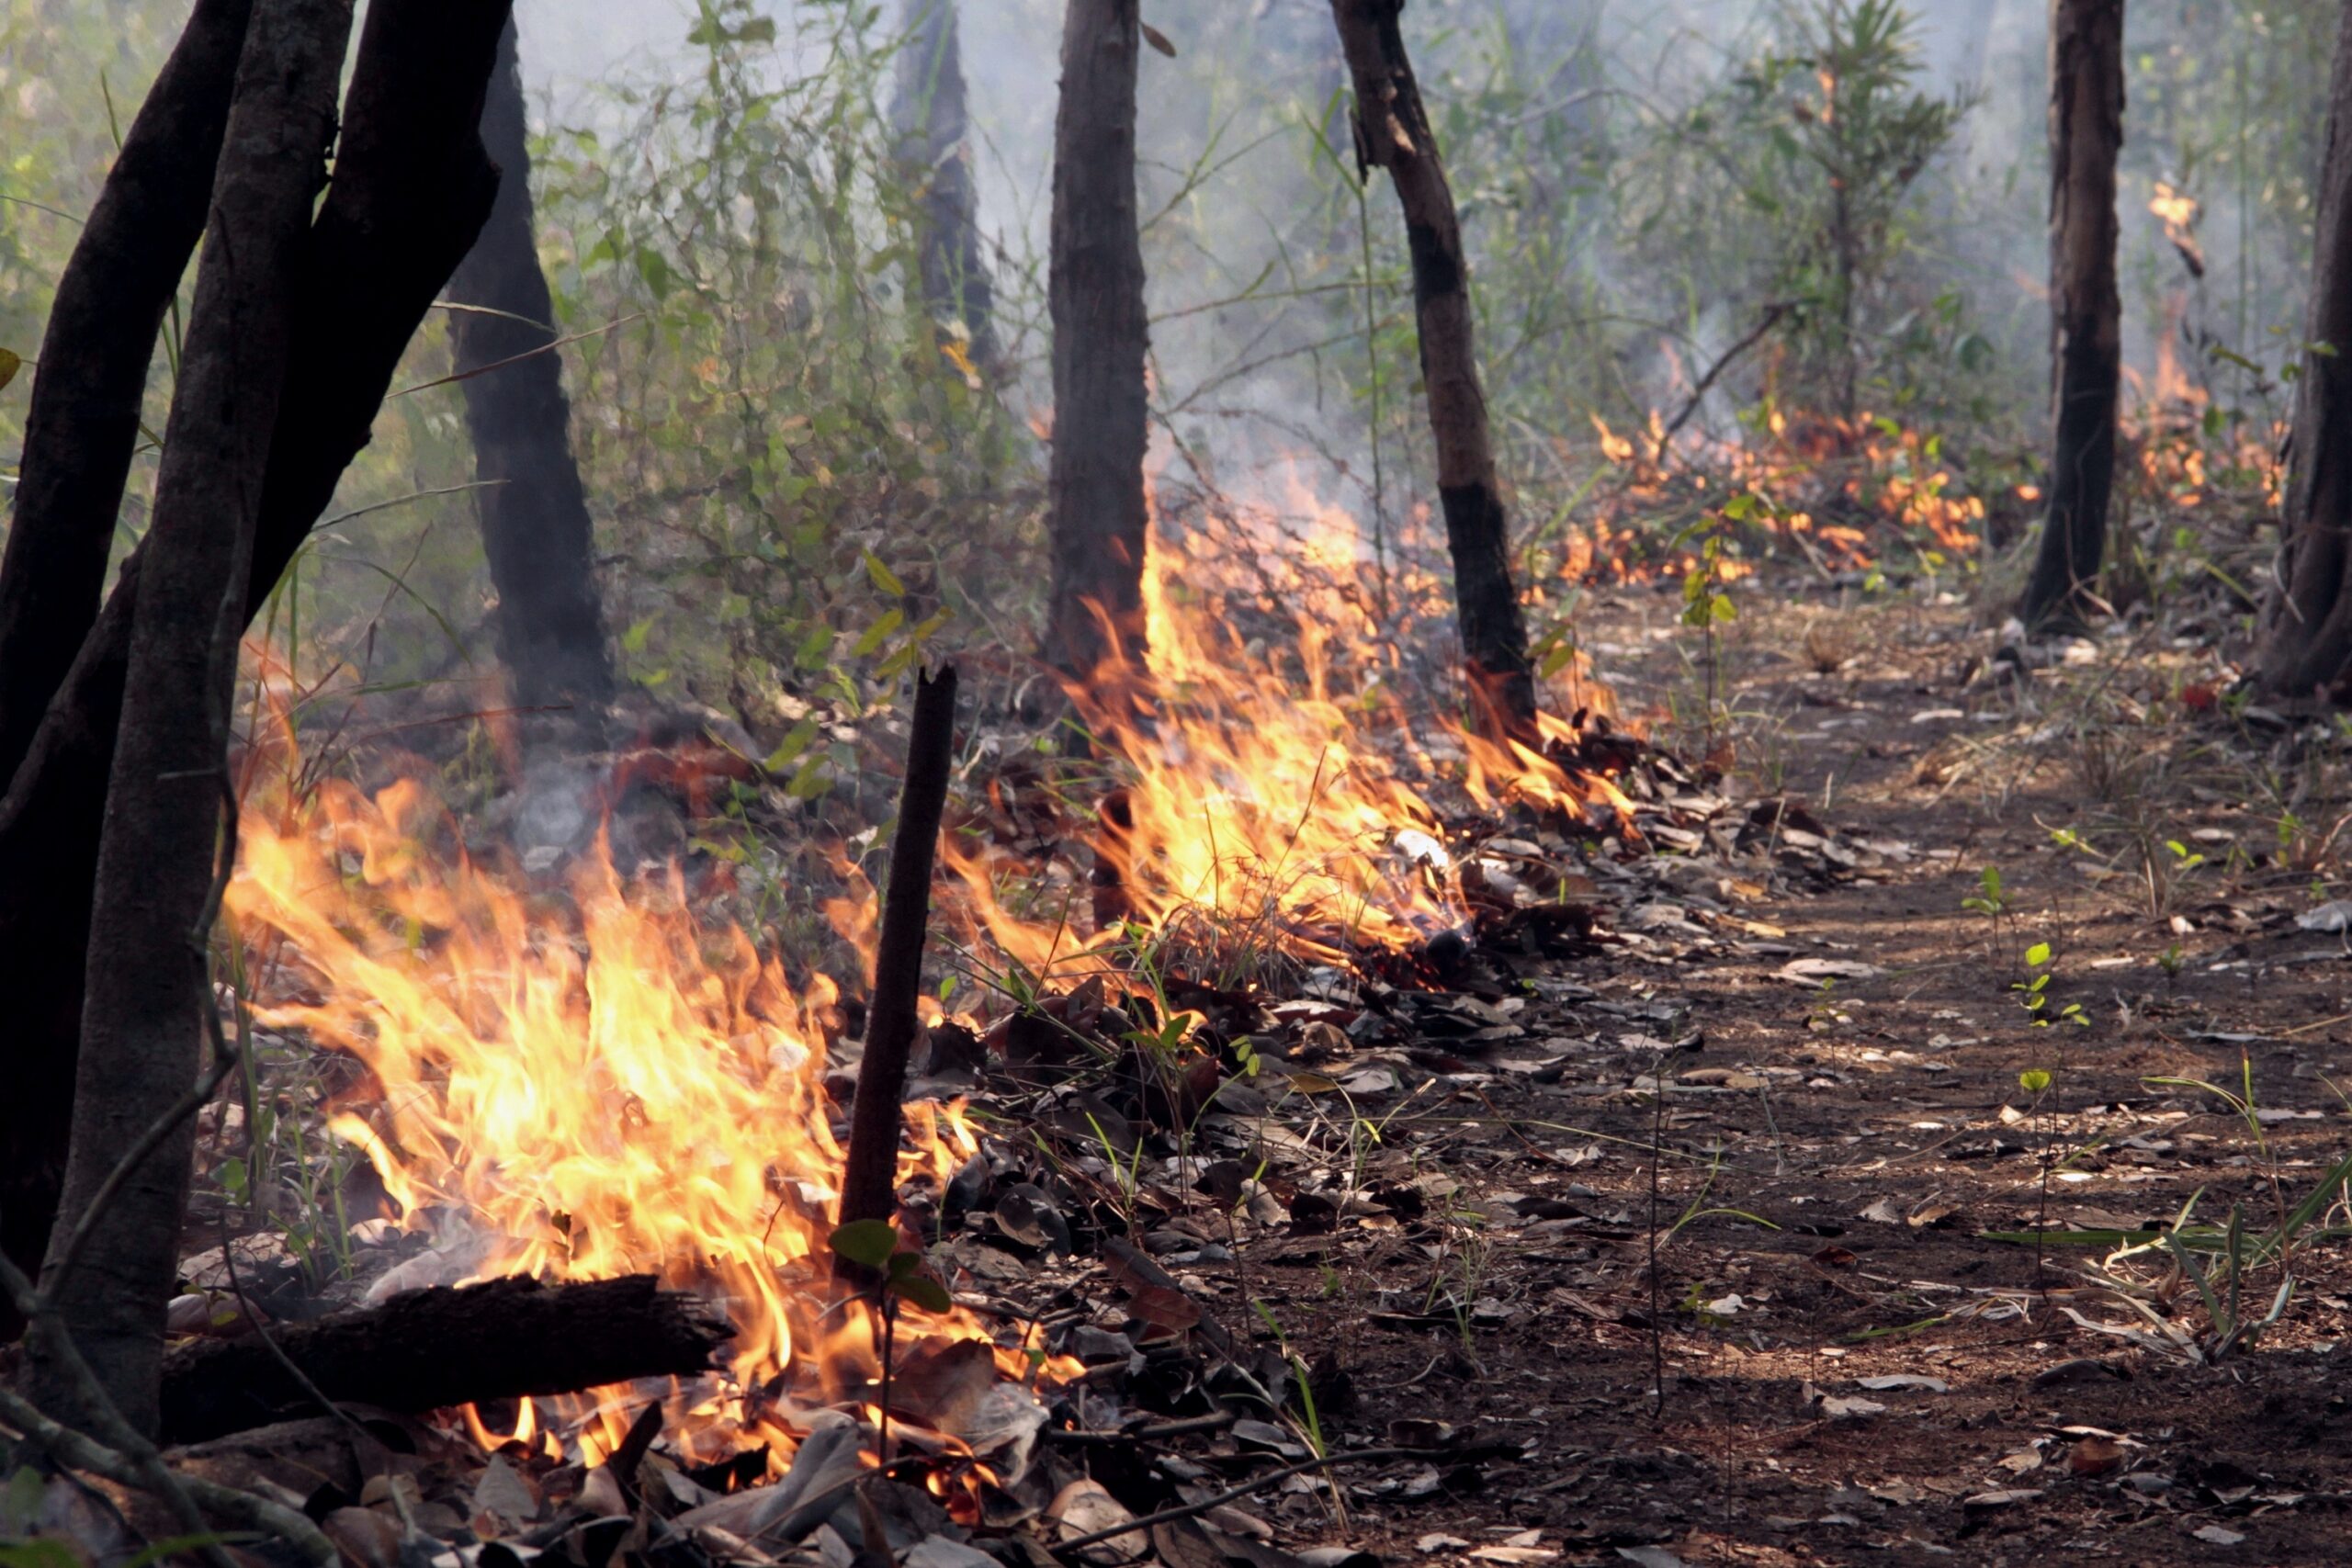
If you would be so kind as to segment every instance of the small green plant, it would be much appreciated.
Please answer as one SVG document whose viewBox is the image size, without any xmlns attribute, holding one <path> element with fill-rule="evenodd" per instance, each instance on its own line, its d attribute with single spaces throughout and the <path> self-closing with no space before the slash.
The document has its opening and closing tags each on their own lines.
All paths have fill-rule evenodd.
<svg viewBox="0 0 2352 1568">
<path fill-rule="evenodd" d="M 2011 990 L 2022 993 L 2022 1003 L 2032 1027 L 2044 1030 L 2056 1022 L 2088 1028 L 2089 1020 L 2078 1002 L 2067 1002 L 2053 1014 L 2049 1011 L 2049 987 L 2056 972 L 2051 944 L 2039 942 L 2028 948 L 2024 955 L 2029 977 L 2011 984 Z"/>
<path fill-rule="evenodd" d="M 898 1226 L 886 1220 L 858 1220 L 835 1227 L 828 1241 L 835 1257 L 865 1272 L 870 1281 L 861 1293 L 872 1302 L 882 1325 L 876 1448 L 877 1462 L 888 1464 L 888 1423 L 896 1317 L 900 1303 L 909 1303 L 928 1313 L 944 1314 L 953 1309 L 953 1298 L 940 1280 L 923 1272 L 924 1259 L 920 1251 L 900 1248 Z"/>
<path fill-rule="evenodd" d="M 1986 950 L 1988 960 L 1996 967 L 2003 965 L 2002 939 L 2004 921 L 2014 922 L 2014 911 L 1998 866 L 1988 863 L 1980 870 L 1977 893 L 1962 897 L 1962 906 L 1964 911 L 1983 916 L 1986 923 Z"/>
</svg>

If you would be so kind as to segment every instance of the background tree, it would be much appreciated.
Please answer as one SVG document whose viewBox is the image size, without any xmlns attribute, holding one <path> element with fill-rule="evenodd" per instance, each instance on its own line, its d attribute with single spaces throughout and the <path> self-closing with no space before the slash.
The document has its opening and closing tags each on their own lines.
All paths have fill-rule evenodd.
<svg viewBox="0 0 2352 1568">
<path fill-rule="evenodd" d="M 513 700 L 525 707 L 570 706 L 583 719 L 596 714 L 614 694 L 615 676 L 594 568 L 593 525 L 571 443 L 570 406 L 562 387 L 553 303 L 537 247 L 516 30 L 511 18 L 502 37 L 482 113 L 482 145 L 503 172 L 498 195 L 479 240 L 450 280 L 447 295 L 462 308 L 452 315 L 451 337 L 481 491 L 475 492 L 485 552 L 497 599 L 494 631 Z"/>
<path fill-rule="evenodd" d="M 1440 498 L 1455 579 L 1455 601 L 1472 704 L 1485 728 L 1531 730 L 1537 706 L 1525 623 L 1510 574 L 1508 515 L 1500 495 L 1483 389 L 1476 365 L 1466 262 L 1453 196 L 1401 35 L 1402 0 L 1332 0 L 1333 16 L 1354 85 L 1356 148 L 1360 169 L 1387 168 L 1404 215 L 1412 265 L 1420 361 L 1436 453 Z"/>
<path fill-rule="evenodd" d="M 2124 89 L 2122 0 L 2053 0 L 2050 33 L 2051 281 L 2054 432 L 2044 520 L 2037 557 L 2018 614 L 2030 630 L 2078 615 L 2101 564 L 2113 479 L 2121 367 L 2120 304 L 2117 280 L 2117 162 L 2121 144 Z"/>
<path fill-rule="evenodd" d="M 243 612 L 249 623 L 316 524 L 349 462 L 365 446 L 393 373 L 418 324 L 480 231 L 498 180 L 479 140 L 484 85 L 507 8 L 501 3 L 465 11 L 457 25 L 431 0 L 373 0 L 344 104 L 332 177 L 291 286 L 296 324 L 270 446 Z M 65 1165 L 85 988 L 95 873 L 146 550 L 131 552 L 0 802 L 0 985 L 21 999 L 0 1051 L 0 1224 L 9 1256 L 29 1272 L 44 1255 Z M 0 1333 L 14 1333 L 14 1314 L 0 1314 Z"/>
<path fill-rule="evenodd" d="M 935 323 L 960 323 L 974 364 L 990 367 L 996 356 L 992 321 L 993 296 L 978 226 L 956 0 L 907 0 L 904 16 L 906 39 L 899 57 L 891 115 L 899 160 L 913 189 L 919 227 L 917 241 L 921 298 Z"/>
<path fill-rule="evenodd" d="M 222 805 L 229 797 L 229 721 L 245 591 L 277 404 L 290 354 L 296 274 L 332 131 L 354 0 L 256 0 L 236 74 L 179 375 L 175 383 L 136 614 L 96 877 L 89 961 L 109 982 L 90 989 L 85 1008 L 74 1118 L 62 1201 L 44 1275 L 54 1286 L 62 1324 L 118 1412 L 143 1434 L 157 1426 L 164 1305 L 175 1280 L 195 1129 L 189 1117 L 129 1173 L 76 1261 L 64 1245 L 143 1134 L 171 1111 L 198 1077 L 212 1000 L 208 950 Z M 34 1336 L 32 1393 L 37 1404 L 89 1429 L 94 1418 L 48 1333 Z"/>
<path fill-rule="evenodd" d="M 1068 677 L 1083 679 L 1117 649 L 1133 658 L 1144 639 L 1141 586 L 1148 524 L 1143 468 L 1148 442 L 1145 367 L 1148 332 L 1136 192 L 1136 123 L 1140 20 L 1138 0 L 1069 0 L 1062 43 L 1060 95 L 1055 127 L 1049 274 L 1054 419 L 1048 477 L 1048 529 L 1052 561 L 1045 657 Z"/>
<path fill-rule="evenodd" d="M 2297 383 L 2277 587 L 2265 602 L 2256 662 L 2257 678 L 2267 690 L 2289 697 L 2307 697 L 2322 692 L 2340 701 L 2352 696 L 2346 681 L 2352 672 L 2352 364 L 2346 355 L 2352 348 L 2352 6 L 2346 6 L 2335 47 L 2301 378 Z"/>
</svg>

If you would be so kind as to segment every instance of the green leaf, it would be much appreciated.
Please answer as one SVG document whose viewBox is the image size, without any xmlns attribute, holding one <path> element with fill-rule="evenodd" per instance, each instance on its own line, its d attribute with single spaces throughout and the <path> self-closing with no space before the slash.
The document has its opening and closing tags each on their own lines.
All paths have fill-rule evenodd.
<svg viewBox="0 0 2352 1568">
<path fill-rule="evenodd" d="M 81 1559 L 61 1539 L 51 1536 L 0 1544 L 0 1568 L 84 1568 Z"/>
<path fill-rule="evenodd" d="M 0 347 L 0 389 L 5 389 L 15 378 L 21 367 L 22 361 L 19 355 L 9 350 Z"/>
<path fill-rule="evenodd" d="M 853 656 L 862 658 L 871 655 L 894 633 L 904 624 L 905 616 L 902 609 L 894 608 L 887 612 L 863 633 L 853 648 Z"/>
<path fill-rule="evenodd" d="M 907 592 L 901 581 L 870 550 L 865 553 L 864 559 L 868 577 L 878 590 L 892 596 L 903 596 Z"/>
<path fill-rule="evenodd" d="M 647 617 L 632 624 L 624 633 L 620 642 L 624 651 L 633 654 L 644 652 L 653 623 L 652 617 Z"/>
<path fill-rule="evenodd" d="M 639 245 L 635 257 L 638 270 L 657 300 L 665 299 L 672 289 L 673 279 L 669 263 L 659 252 L 647 245 Z"/>
<path fill-rule="evenodd" d="M 896 1226 L 889 1222 L 881 1220 L 860 1220 L 839 1226 L 830 1235 L 830 1246 L 835 1255 L 850 1262 L 874 1269 L 883 1269 L 897 1250 L 899 1235 Z"/>
<path fill-rule="evenodd" d="M 764 761 L 763 766 L 769 773 L 779 772 L 800 756 L 820 733 L 816 719 L 805 717 L 799 721 Z"/>
<path fill-rule="evenodd" d="M 2024 957 L 2029 966 L 2038 967 L 2046 964 L 2050 961 L 2052 950 L 2047 942 L 2038 942 L 2029 947 Z"/>
<path fill-rule="evenodd" d="M 2046 1069 L 2031 1068 L 2020 1073 L 2018 1080 L 2021 1088 L 2029 1093 L 2038 1094 L 2047 1089 L 2052 1082 L 2052 1075 Z"/>
<path fill-rule="evenodd" d="M 953 1309 L 954 1303 L 951 1294 L 940 1281 L 928 1276 L 911 1275 L 892 1280 L 889 1287 L 893 1292 L 924 1310 L 935 1314 L 945 1314 Z"/>
</svg>

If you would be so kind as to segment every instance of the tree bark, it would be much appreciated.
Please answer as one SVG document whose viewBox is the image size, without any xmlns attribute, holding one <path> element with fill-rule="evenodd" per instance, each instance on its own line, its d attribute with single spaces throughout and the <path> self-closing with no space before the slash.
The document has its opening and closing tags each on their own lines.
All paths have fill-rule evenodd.
<svg viewBox="0 0 2352 1568">
<path fill-rule="evenodd" d="M 1404 216 L 1413 275 L 1420 361 L 1436 453 L 1440 498 L 1455 578 L 1455 598 L 1469 695 L 1479 727 L 1490 734 L 1532 733 L 1537 705 L 1523 616 L 1510 576 L 1507 513 L 1498 488 L 1485 399 L 1476 359 L 1466 265 L 1453 198 L 1401 34 L 1402 0 L 1332 0 L 1332 11 L 1357 100 L 1354 126 L 1360 174 L 1376 165 L 1388 171 Z"/>
<path fill-rule="evenodd" d="M 1148 443 L 1145 366 L 1148 331 L 1136 188 L 1136 86 L 1140 37 L 1138 0 L 1067 0 L 1056 130 L 1049 268 L 1054 424 L 1048 479 L 1048 522 L 1052 568 L 1045 657 L 1068 679 L 1085 682 L 1110 658 L 1139 659 L 1145 633 L 1141 588 L 1149 526 L 1143 468 Z"/>
<path fill-rule="evenodd" d="M 448 283 L 448 299 L 477 309 L 454 313 L 451 333 L 457 373 L 478 372 L 460 383 L 476 459 L 477 505 L 497 604 L 493 625 L 513 701 L 525 707 L 570 706 L 598 716 L 614 694 L 614 674 L 593 562 L 593 528 L 570 437 L 568 401 L 562 387 L 550 292 L 537 250 L 515 28 L 510 17 L 491 77 L 481 124 L 483 145 L 503 174 L 495 201 L 479 239 Z"/>
<path fill-rule="evenodd" d="M 401 355 L 423 316 L 481 230 L 499 177 L 479 141 L 484 85 L 507 9 L 503 0 L 454 10 L 428 0 L 372 0 L 345 100 L 334 175 L 294 288 L 295 343 L 278 405 L 244 611 L 250 621 L 327 504 L 345 468 L 362 447 Z M 12 998 L 11 1028 L 0 1041 L 0 1245 L 28 1272 L 40 1265 L 56 1210 L 73 1099 L 95 867 L 145 550 L 133 551 L 0 804 L 0 993 Z M 0 1303 L 0 1341 L 22 1326 Z"/>
<path fill-rule="evenodd" d="M 936 846 L 952 770 L 956 672 L 949 664 L 935 676 L 919 675 L 911 724 L 909 752 L 878 939 L 874 987 L 856 1084 L 838 1213 L 839 1224 L 893 1218 L 906 1072 L 919 1025 L 918 1006 Z"/>
<path fill-rule="evenodd" d="M 159 327 L 202 229 L 252 0 L 201 0 L 130 128 L 57 286 L 31 389 L 6 555 L 0 558 L 0 780 L 14 773 L 101 604 L 110 546 L 138 435 L 148 372 Z"/>
<path fill-rule="evenodd" d="M 986 370 L 997 362 L 992 328 L 993 294 L 978 233 L 956 0 L 906 0 L 906 40 L 899 54 L 892 109 L 899 163 L 914 189 L 918 217 L 918 281 L 925 308 L 934 323 L 961 325 L 973 364 Z"/>
<path fill-rule="evenodd" d="M 78 1217 L 94 1202 L 122 1155 L 183 1096 L 198 1071 L 211 997 L 206 952 L 244 588 L 278 400 L 292 347 L 294 278 L 331 141 L 353 0 L 257 0 L 237 70 L 183 355 L 165 436 L 97 860 L 87 962 L 109 979 L 86 996 L 61 1216 Z M 174 1281 L 195 1129 L 189 1121 L 130 1173 L 70 1277 L 42 1281 L 113 1404 L 142 1434 L 156 1429 L 164 1305 Z M 87 1409 L 36 1334 L 30 1361 L 34 1402 L 89 1430 Z"/>
<path fill-rule="evenodd" d="M 2120 376 L 2120 308 L 2117 279 L 2117 161 L 2124 130 L 2123 0 L 2052 0 L 2050 45 L 2051 267 L 2055 428 L 2042 538 L 2018 615 L 2030 631 L 2080 617 L 2101 563 L 2113 479 Z"/>
<path fill-rule="evenodd" d="M 435 1288 L 397 1294 L 379 1306 L 270 1328 L 279 1349 L 331 1400 L 417 1412 L 482 1400 L 561 1393 L 642 1377 L 686 1377 L 709 1370 L 713 1353 L 734 1331 L 725 1319 L 692 1294 L 662 1290 L 651 1275 L 553 1285 L 513 1276 L 453 1289 Z M 164 1362 L 161 1429 L 165 1441 L 184 1444 L 316 1412 L 315 1404 L 265 1343 L 250 1337 L 199 1340 L 168 1352 Z"/>
<path fill-rule="evenodd" d="M 2344 11 L 2334 62 L 2305 333 L 2307 346 L 2296 393 L 2277 585 L 2265 600 L 2256 665 L 2257 681 L 2267 692 L 2292 699 L 2322 694 L 2335 702 L 2352 700 L 2352 6 Z"/>
</svg>

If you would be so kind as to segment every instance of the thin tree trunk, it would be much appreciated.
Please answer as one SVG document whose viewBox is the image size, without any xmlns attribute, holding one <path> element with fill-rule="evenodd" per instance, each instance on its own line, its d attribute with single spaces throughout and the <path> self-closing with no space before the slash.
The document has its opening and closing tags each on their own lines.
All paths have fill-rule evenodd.
<svg viewBox="0 0 2352 1568">
<path fill-rule="evenodd" d="M 899 164 L 915 189 L 920 228 L 917 238 L 921 298 L 934 322 L 961 324 L 974 364 L 984 368 L 994 366 L 997 352 L 992 331 L 992 291 L 978 233 L 956 0 L 906 0 L 906 41 L 899 55 L 892 110 Z"/>
<path fill-rule="evenodd" d="M 2305 331 L 2307 347 L 2297 389 L 2276 589 L 2265 599 L 2256 676 L 2265 690 L 2285 697 L 2352 698 L 2352 6 L 2344 10 L 2334 62 Z"/>
<path fill-rule="evenodd" d="M 201 231 L 252 0 L 201 0 L 132 122 L 57 286 L 31 389 L 6 555 L 0 558 L 0 781 L 13 774 L 100 605 L 110 546 L 139 432 L 141 406 L 157 333 Z"/>
<path fill-rule="evenodd" d="M 1136 85 L 1140 39 L 1138 0 L 1067 0 L 1055 144 L 1049 276 L 1055 417 L 1049 470 L 1049 530 L 1052 574 L 1045 656 L 1066 677 L 1083 682 L 1114 654 L 1137 659 L 1145 638 L 1141 588 L 1148 525 L 1143 468 L 1148 444 L 1145 367 L 1148 332 L 1136 189 Z"/>
<path fill-rule="evenodd" d="M 537 249 L 515 28 L 509 19 L 483 106 L 482 144 L 503 173 L 497 197 L 478 241 L 448 283 L 452 301 L 482 308 L 453 314 L 451 333 L 458 373 L 500 366 L 461 382 L 478 480 L 491 487 L 476 492 L 484 546 L 498 602 L 493 625 L 512 697 L 521 706 L 571 706 L 598 717 L 614 693 L 614 673 L 593 565 L 593 530 L 582 480 L 572 454 L 560 356 L 547 346 L 555 340 L 552 299 Z"/>
<path fill-rule="evenodd" d="M 250 622 L 328 502 L 342 473 L 362 447 L 407 343 L 450 273 L 477 238 L 499 179 L 479 140 L 484 85 L 507 7 L 503 0 L 454 11 L 431 0 L 371 0 L 346 99 L 334 175 L 295 285 L 296 339 L 273 437 L 244 609 Z M 0 991 L 13 999 L 0 1044 L 0 1246 L 28 1272 L 40 1265 L 56 1211 L 74 1092 L 94 874 L 145 550 L 132 552 L 0 806 Z M 0 1341 L 21 1326 L 0 1303 Z"/>
<path fill-rule="evenodd" d="M 237 72 L 179 376 L 168 420 L 98 857 L 87 962 L 109 979 L 86 997 L 62 1216 L 81 1215 L 128 1149 L 183 1096 L 198 1071 L 211 997 L 206 953 L 243 604 L 279 393 L 290 355 L 295 280 L 332 134 L 353 0 L 258 0 Z M 188 1122 L 129 1176 L 70 1277 L 42 1281 L 61 1304 L 63 1323 L 121 1415 L 144 1434 L 157 1427 L 164 1308 L 174 1280 L 195 1128 Z M 31 1347 L 35 1402 L 62 1415 L 83 1406 L 37 1334 Z"/>
<path fill-rule="evenodd" d="M 1420 360 L 1436 452 L 1440 497 L 1454 572 L 1456 605 L 1470 695 L 1480 727 L 1490 733 L 1532 731 L 1537 705 L 1524 620 L 1510 577 L 1507 514 L 1498 489 L 1484 394 L 1476 361 L 1466 265 L 1453 199 L 1401 35 L 1402 0 L 1332 0 L 1332 13 L 1353 83 L 1356 103 L 1355 132 L 1360 173 L 1377 165 L 1388 171 L 1405 218 L 1414 282 Z"/>
<path fill-rule="evenodd" d="M 2117 280 L 2117 161 L 2123 132 L 2122 0 L 2052 0 L 2050 43 L 2051 264 L 2055 427 L 2045 516 L 2039 551 L 2018 614 L 2030 630 L 2079 617 L 2099 570 L 2107 529 L 2115 461 L 2120 370 L 2120 309 Z"/>
</svg>

